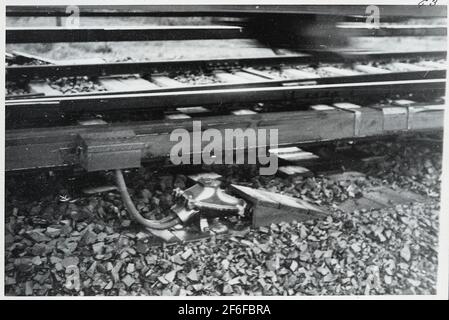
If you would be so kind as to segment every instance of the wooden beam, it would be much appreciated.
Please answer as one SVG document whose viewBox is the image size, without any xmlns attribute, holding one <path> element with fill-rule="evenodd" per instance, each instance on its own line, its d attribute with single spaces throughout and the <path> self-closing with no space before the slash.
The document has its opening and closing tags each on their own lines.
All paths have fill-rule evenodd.
<svg viewBox="0 0 449 320">
<path fill-rule="evenodd" d="M 339 110 L 315 111 L 301 111 L 266 113 L 234 116 L 233 115 L 197 118 L 201 121 L 203 129 L 212 128 L 219 130 L 225 136 L 224 129 L 246 128 L 261 129 L 278 129 L 279 146 L 357 138 L 396 134 L 400 132 L 407 132 L 417 130 L 439 130 L 443 128 L 444 110 L 436 108 L 424 108 L 415 114 L 409 127 L 405 126 L 398 128 L 391 127 L 387 128 L 382 124 L 386 121 L 396 121 L 400 122 L 407 119 L 407 114 L 384 114 L 381 110 L 373 108 L 360 108 L 362 122 L 359 137 L 354 135 L 354 117 L 351 113 Z M 143 161 L 166 156 L 177 141 L 170 141 L 170 133 L 177 128 L 183 128 L 192 133 L 192 119 L 172 121 L 150 121 L 146 123 L 94 125 L 10 130 L 6 130 L 6 141 L 5 166 L 7 171 L 14 170 L 71 166 L 79 165 L 76 148 L 76 136 L 84 133 L 132 130 L 137 135 L 136 142 L 141 142 L 145 145 L 142 151 Z M 260 143 L 257 147 L 264 147 Z"/>
</svg>

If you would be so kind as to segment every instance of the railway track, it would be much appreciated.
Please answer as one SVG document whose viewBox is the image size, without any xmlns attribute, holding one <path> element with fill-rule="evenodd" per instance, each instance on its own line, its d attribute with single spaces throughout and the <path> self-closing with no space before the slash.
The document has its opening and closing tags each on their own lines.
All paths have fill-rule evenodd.
<svg viewBox="0 0 449 320">
<path fill-rule="evenodd" d="M 278 128 L 281 146 L 369 138 L 420 131 L 442 130 L 445 87 L 445 51 L 405 52 L 361 52 L 337 49 L 321 50 L 305 48 L 293 54 L 252 58 L 198 60 L 126 62 L 61 62 L 18 52 L 7 55 L 6 77 L 9 94 L 6 98 L 6 167 L 8 171 L 49 168 L 82 167 L 89 171 L 120 169 L 139 166 L 141 162 L 167 157 L 174 143 L 170 139 L 170 132 L 177 128 L 184 128 L 192 135 L 194 121 L 200 121 L 205 128 L 213 128 L 223 133 L 226 128 Z M 237 20 L 240 25 L 97 28 L 8 28 L 6 40 L 8 44 L 64 42 L 226 39 L 259 37 L 250 19 Z M 370 29 L 351 14 L 334 21 L 335 37 L 385 37 L 444 36 L 446 28 L 432 25 L 422 27 L 398 23 L 381 25 L 379 30 Z M 308 27 L 306 32 L 295 34 L 295 39 L 315 37 Z M 253 148 L 268 147 L 261 143 Z"/>
<path fill-rule="evenodd" d="M 6 41 L 9 43 L 45 43 L 66 42 L 125 41 L 144 41 L 167 40 L 188 40 L 211 39 L 227 39 L 250 38 L 255 36 L 254 32 L 238 26 L 160 26 L 147 28 L 137 27 L 130 27 L 110 28 L 99 27 L 77 28 L 73 29 L 65 28 L 6 28 Z M 446 27 L 438 26 L 417 26 L 397 25 L 393 26 L 387 25 L 378 30 L 368 27 L 362 23 L 348 23 L 335 26 L 338 32 L 344 33 L 350 36 L 374 36 L 378 37 L 395 36 L 445 36 L 447 31 Z"/>
<path fill-rule="evenodd" d="M 152 88 L 135 91 L 134 87 L 126 85 L 129 78 L 123 77 L 114 91 L 47 96 L 15 97 L 6 101 L 7 130 L 6 137 L 6 168 L 13 171 L 27 169 L 81 166 L 82 161 L 78 152 L 83 135 L 95 133 L 112 148 L 123 140 L 113 141 L 114 132 L 125 132 L 124 139 L 140 146 L 137 163 L 167 156 L 173 143 L 169 141 L 169 131 L 180 127 L 192 131 L 192 120 L 201 120 L 206 127 L 221 130 L 228 128 L 268 128 L 274 125 L 280 128 L 281 145 L 290 145 L 332 140 L 364 138 L 422 130 L 441 130 L 444 108 L 445 70 L 441 67 L 445 52 L 407 53 L 406 59 L 414 58 L 413 62 L 401 62 L 402 53 L 338 54 L 320 53 L 321 59 L 309 54 L 292 57 L 283 57 L 231 60 L 141 63 L 119 63 L 118 69 L 113 69 L 117 64 L 93 65 L 88 67 L 85 74 L 96 75 L 93 70 L 121 71 L 124 65 L 146 65 L 149 71 L 158 69 L 157 76 L 131 78 L 151 83 Z M 10 70 L 24 69 L 25 72 L 12 71 L 16 79 L 24 77 L 27 81 L 39 75 L 47 75 L 54 71 L 65 75 L 82 74 L 84 65 L 72 66 L 47 65 L 7 67 L 7 80 Z M 207 70 L 212 77 L 224 79 L 223 83 L 188 85 L 174 79 L 189 66 L 201 71 Z M 134 119 L 145 119 L 147 123 L 131 122 L 123 123 L 126 114 L 134 114 Z M 337 107 L 339 103 L 356 104 L 357 111 Z M 104 163 L 103 169 L 114 169 L 113 156 L 110 164 Z M 252 81 L 242 77 L 242 73 L 256 77 L 258 81 Z M 151 80 L 159 84 L 168 84 L 168 87 L 157 87 Z M 297 70 L 298 63 L 308 71 Z M 326 72 L 324 78 L 318 73 L 320 69 Z M 295 129 L 300 125 L 304 129 L 299 132 Z M 397 67 L 392 71 L 383 66 Z M 282 77 L 283 72 L 293 78 Z"/>
<path fill-rule="evenodd" d="M 112 17 L 117 16 L 121 17 L 148 16 L 173 16 L 177 17 L 188 16 L 222 16 L 226 17 L 233 16 L 264 15 L 312 15 L 339 16 L 359 18 L 364 18 L 366 14 L 366 5 L 336 5 L 324 7 L 320 5 L 285 5 L 281 6 L 275 5 L 209 5 L 187 6 L 157 5 L 140 5 L 122 6 L 118 5 L 108 9 L 103 6 L 90 5 L 88 6 L 79 6 L 81 16 L 88 17 Z M 418 11 L 415 6 L 393 5 L 380 5 L 379 9 L 384 17 L 396 20 L 403 18 L 408 18 L 413 17 L 424 18 L 435 17 L 446 18 L 447 14 L 446 6 L 427 6 L 421 7 Z M 12 17 L 55 17 L 60 16 L 62 17 L 70 15 L 66 11 L 66 7 L 62 6 L 8 6 L 5 16 Z"/>
<path fill-rule="evenodd" d="M 432 78 L 436 70 L 440 71 L 439 77 L 443 78 L 445 52 L 371 53 L 342 53 L 332 52 L 323 52 L 305 53 L 294 56 L 282 56 L 239 59 L 226 59 L 171 61 L 108 63 L 69 65 L 60 64 L 54 65 L 48 65 L 8 66 L 6 70 L 7 81 L 30 81 L 49 78 L 87 76 L 95 78 L 108 76 L 141 74 L 147 77 L 150 83 L 146 91 L 160 87 L 165 90 L 171 87 L 177 88 L 190 89 L 188 75 L 195 72 L 209 75 L 209 83 L 249 85 L 253 84 L 271 86 L 294 83 L 300 81 L 316 81 L 316 83 L 328 83 L 367 81 L 398 79 Z M 171 76 L 171 81 L 166 79 L 167 76 Z M 408 75 L 400 73 L 413 72 Z"/>
<path fill-rule="evenodd" d="M 82 162 L 77 152 L 82 134 L 97 132 L 100 140 L 112 147 L 122 142 L 114 142 L 114 132 L 119 132 L 120 139 L 140 146 L 134 165 L 142 160 L 167 156 L 170 144 L 167 139 L 170 128 L 181 127 L 191 130 L 192 120 L 202 120 L 210 128 L 222 128 L 226 126 L 255 127 L 261 128 L 279 125 L 282 144 L 308 143 L 318 141 L 361 138 L 422 130 L 441 130 L 445 88 L 445 51 L 403 52 L 360 52 L 343 49 L 318 50 L 305 48 L 293 54 L 262 57 L 164 61 L 64 63 L 17 52 L 7 55 L 6 77 L 9 94 L 6 98 L 7 153 L 6 170 L 59 167 L 78 165 Z M 161 40 L 224 39 L 258 36 L 253 23 L 244 19 L 242 25 L 95 28 L 8 28 L 6 40 L 7 44 L 38 42 L 135 41 Z M 343 38 L 378 36 L 387 37 L 442 36 L 446 29 L 437 25 L 417 26 L 391 22 L 374 31 L 359 23 L 355 12 L 336 19 L 336 35 Z M 7 14 L 14 17 L 16 12 L 40 15 L 32 10 L 27 13 L 13 8 Z M 298 8 L 297 14 L 315 18 L 314 14 Z M 283 12 L 276 12 L 271 16 L 261 15 L 269 19 L 282 17 Z M 303 122 L 304 130 L 296 131 L 297 124 Z M 103 169 L 114 169 L 113 160 Z M 258 9 L 253 12 L 245 11 L 251 19 Z M 136 119 L 150 121 L 144 124 L 131 120 Z M 159 15 L 159 9 L 146 13 Z M 60 15 L 56 7 L 50 14 Z M 311 37 L 300 32 L 296 37 Z M 294 10 L 283 13 L 295 14 Z"/>
<path fill-rule="evenodd" d="M 368 87 L 371 95 L 384 90 L 386 95 L 400 94 L 409 91 L 427 91 L 426 86 L 431 86 L 434 95 L 442 95 L 441 88 L 446 72 L 444 68 L 444 52 L 408 53 L 405 58 L 398 53 L 383 53 L 373 54 L 322 52 L 316 54 L 305 54 L 294 56 L 246 59 L 218 59 L 206 62 L 202 60 L 173 61 L 134 63 L 93 64 L 73 66 L 65 65 L 7 66 L 7 80 L 22 81 L 20 92 L 25 92 L 26 96 L 16 95 L 7 96 L 7 111 L 8 117 L 22 118 L 31 112 L 41 111 L 41 117 L 48 117 L 49 113 L 80 112 L 94 112 L 122 109 L 129 99 L 132 106 L 125 109 L 148 109 L 153 111 L 161 108 L 166 110 L 198 105 L 231 104 L 238 102 L 248 103 L 253 102 L 292 101 L 306 103 L 314 98 L 316 103 L 326 103 L 332 99 L 347 99 L 364 92 L 364 100 L 368 97 L 366 93 Z M 80 82 L 75 78 L 64 78 L 60 80 L 45 80 L 50 74 L 67 77 L 84 76 Z M 118 73 L 132 69 L 149 72 L 138 75 L 122 75 Z M 386 93 L 385 89 L 390 80 L 395 86 Z M 81 88 L 89 90 L 93 87 L 96 92 L 75 92 Z M 78 89 L 70 89 L 70 80 Z M 433 88 L 434 80 L 441 79 Z M 110 76 L 101 76 L 108 72 Z"/>
<path fill-rule="evenodd" d="M 296 248 L 298 238 L 302 241 L 299 258 L 283 249 L 289 261 L 284 273 L 294 273 L 317 263 L 324 283 L 332 283 L 341 276 L 344 290 L 354 290 L 352 276 L 339 274 L 334 261 L 340 256 L 375 255 L 377 251 L 409 261 L 411 252 L 433 266 L 438 192 L 439 152 L 422 146 L 430 142 L 438 148 L 446 106 L 446 52 L 435 48 L 431 51 L 399 50 L 395 51 L 357 50 L 350 45 L 359 39 L 432 39 L 440 44 L 448 29 L 439 24 L 410 25 L 409 19 L 446 18 L 446 8 L 401 6 L 380 6 L 383 21 L 376 30 L 365 24 L 365 7 L 359 6 L 212 6 L 187 7 L 137 6 L 125 10 L 81 6 L 81 17 L 101 18 L 143 16 L 212 16 L 213 25 L 189 26 L 88 27 L 72 28 L 48 27 L 7 27 L 5 167 L 8 174 L 8 247 L 6 282 L 10 292 L 31 295 L 35 292 L 55 294 L 51 288 L 32 286 L 32 282 L 47 283 L 41 276 L 32 278 L 28 255 L 40 256 L 51 253 L 57 281 L 61 278 L 57 273 L 68 266 L 81 266 L 82 287 L 94 295 L 99 290 L 118 290 L 122 281 L 130 291 L 140 270 L 153 283 L 137 293 L 153 293 L 174 282 L 177 273 L 163 274 L 147 260 L 148 266 L 136 268 L 135 260 L 161 244 L 175 244 L 228 235 L 232 241 L 259 248 L 260 240 L 242 240 L 254 230 L 274 235 L 288 236 L 287 249 Z M 23 44 L 84 43 L 139 41 L 198 41 L 248 39 L 273 54 L 258 57 L 135 61 L 122 61 L 98 59 L 57 60 L 36 56 L 23 51 Z M 265 177 L 255 173 L 262 165 L 181 165 L 170 164 L 168 157 L 177 143 L 171 136 L 175 130 L 183 130 L 193 140 L 198 133 L 213 128 L 224 140 L 220 142 L 220 155 L 227 153 L 237 158 L 239 151 L 274 157 L 279 165 L 277 172 Z M 56 7 L 7 7 L 7 17 L 66 17 L 64 8 Z M 275 149 L 268 141 L 244 142 L 247 131 L 267 132 L 276 129 L 279 142 Z M 96 275 L 92 289 L 84 273 L 95 274 L 97 263 L 112 272 L 112 280 Z M 422 285 L 413 274 L 411 285 L 419 292 L 431 292 L 434 279 L 426 276 Z M 230 280 L 230 286 L 220 284 L 222 293 L 230 294 L 235 283 L 258 282 L 249 274 Z M 202 154 L 207 141 L 201 141 L 199 150 L 193 145 L 181 150 L 191 160 Z M 251 255 L 270 266 L 275 263 L 259 256 L 269 252 L 266 242 Z M 414 229 L 405 232 L 393 222 L 399 217 Z M 175 264 L 183 265 L 193 253 L 179 253 Z M 16 267 L 27 280 L 15 287 Z M 372 213 L 369 231 L 365 230 L 365 211 Z M 207 292 L 197 283 L 185 292 Z M 279 287 L 274 293 L 293 294 L 299 288 L 283 290 Z M 403 206 L 406 213 L 391 213 L 393 205 Z M 128 263 L 125 277 L 116 259 Z M 81 190 L 78 180 L 88 180 L 89 188 Z M 267 293 L 270 287 L 262 280 L 260 292 Z M 225 137 L 228 130 L 242 132 L 237 136 Z M 22 197 L 38 199 L 36 207 Z M 418 229 L 419 233 L 412 242 L 408 236 Z M 25 190 L 27 184 L 39 186 L 29 192 Z M 183 278 L 199 281 L 191 272 Z M 389 268 L 386 272 L 390 285 L 393 277 Z M 68 288 L 65 292 L 80 292 L 81 288 Z M 22 178 L 30 173 L 34 184 Z M 318 250 L 309 255 L 308 244 Z M 96 185 L 96 178 L 110 185 Z M 426 216 L 413 212 L 424 208 Z M 376 287 L 376 293 L 392 293 Z M 399 249 L 396 239 L 407 244 Z M 337 239 L 337 248 L 327 238 Z M 121 250 L 114 253 L 111 243 Z M 42 265 L 52 269 L 46 259 Z M 30 264 L 39 265 L 35 257 Z M 365 261 L 370 267 L 376 261 Z M 293 222 L 290 227 L 282 221 Z"/>
<path fill-rule="evenodd" d="M 163 122 L 156 120 L 141 123 L 137 122 L 126 124 L 95 124 L 91 126 L 82 125 L 44 128 L 8 130 L 6 134 L 6 167 L 11 170 L 79 165 L 81 160 L 77 153 L 77 138 L 82 135 L 95 132 L 113 147 L 115 143 L 110 138 L 112 132 L 126 132 L 128 140 L 144 146 L 138 160 L 162 157 L 168 155 L 174 143 L 170 141 L 170 132 L 176 128 L 183 128 L 192 131 L 192 120 L 201 120 L 204 127 L 213 128 L 223 131 L 227 128 L 269 128 L 275 126 L 279 128 L 280 144 L 297 144 L 331 140 L 350 139 L 420 130 L 441 130 L 443 126 L 443 117 L 444 105 L 443 101 L 437 101 L 431 104 L 418 103 L 408 100 L 398 100 L 388 104 L 374 104 L 364 107 L 356 106 L 357 110 L 346 110 L 335 105 L 310 106 L 309 110 L 259 113 L 252 111 L 227 115 L 202 117 L 189 116 Z M 304 128 L 298 133 L 297 127 Z M 109 165 L 104 163 L 105 168 Z"/>
</svg>

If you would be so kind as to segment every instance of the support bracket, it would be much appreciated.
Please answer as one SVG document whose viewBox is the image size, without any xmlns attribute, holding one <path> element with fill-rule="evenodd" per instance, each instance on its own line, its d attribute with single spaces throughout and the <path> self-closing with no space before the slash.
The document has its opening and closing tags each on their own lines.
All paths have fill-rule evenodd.
<svg viewBox="0 0 449 320">
<path fill-rule="evenodd" d="M 123 169 L 140 167 L 141 163 L 142 151 L 144 143 L 138 141 L 136 134 L 131 130 L 125 130 L 121 131 L 112 131 L 85 133 L 77 135 L 77 152 L 81 166 L 89 172 L 94 171 L 106 170 Z"/>
</svg>

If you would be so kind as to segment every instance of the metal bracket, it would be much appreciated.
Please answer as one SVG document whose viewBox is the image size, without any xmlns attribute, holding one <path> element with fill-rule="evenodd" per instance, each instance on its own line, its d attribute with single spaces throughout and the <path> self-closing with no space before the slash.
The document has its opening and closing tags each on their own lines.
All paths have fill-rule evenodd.
<svg viewBox="0 0 449 320">
<path fill-rule="evenodd" d="M 393 106 L 389 105 L 387 106 L 379 105 L 376 105 L 368 107 L 382 112 L 383 117 L 382 126 L 382 131 L 394 131 L 403 130 L 407 129 L 407 112 L 408 114 L 407 108 L 402 107 L 398 106 Z"/>
<path fill-rule="evenodd" d="M 416 113 L 416 108 L 412 105 L 415 104 L 416 104 L 416 102 L 409 100 L 402 99 L 400 100 L 396 100 L 393 102 L 393 106 L 394 105 L 405 108 L 407 111 L 407 130 L 411 130 L 412 128 L 413 118 L 415 111 Z"/>
<path fill-rule="evenodd" d="M 140 167 L 141 163 L 142 150 L 145 143 L 138 141 L 134 131 L 130 130 L 125 130 L 121 131 L 110 131 L 90 133 L 82 133 L 77 136 L 77 148 L 79 160 L 82 167 L 88 171 L 94 171 L 120 169 Z"/>
<path fill-rule="evenodd" d="M 176 190 L 177 195 L 176 198 L 181 200 L 178 204 L 172 207 L 172 209 L 184 223 L 185 223 L 193 217 L 199 214 L 204 217 L 214 217 L 226 215 L 238 215 L 243 216 L 246 208 L 246 202 L 241 199 L 233 197 L 220 188 L 220 181 L 216 180 L 200 180 L 197 184 L 185 190 Z"/>
<path fill-rule="evenodd" d="M 360 106 L 349 103 L 336 103 L 332 106 L 336 108 L 343 111 L 350 112 L 354 114 L 354 136 L 360 136 L 362 120 L 362 113 L 357 109 L 360 109 Z"/>
</svg>

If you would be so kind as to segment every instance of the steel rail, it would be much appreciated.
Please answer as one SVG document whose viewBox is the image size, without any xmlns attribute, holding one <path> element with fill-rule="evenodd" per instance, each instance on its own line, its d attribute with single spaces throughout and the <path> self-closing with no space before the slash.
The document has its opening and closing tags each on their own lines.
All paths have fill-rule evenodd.
<svg viewBox="0 0 449 320">
<path fill-rule="evenodd" d="M 239 26 L 213 26 L 160 26 L 138 27 L 83 27 L 75 28 L 45 27 L 36 27 L 32 28 L 24 27 L 10 27 L 6 28 L 6 43 L 42 43 L 75 42 L 120 41 L 193 40 L 216 39 L 236 39 L 249 38 L 257 36 L 255 32 L 251 32 L 247 29 Z M 363 24 L 359 23 L 354 23 L 350 24 L 342 24 L 336 26 L 337 31 L 343 35 L 351 37 L 364 37 L 373 36 L 377 37 L 398 36 L 447 36 L 447 29 L 445 26 L 435 26 L 431 25 L 419 26 L 400 25 L 398 26 L 382 26 L 378 29 L 374 28 L 370 28 Z"/>
<path fill-rule="evenodd" d="M 78 28 L 44 27 L 35 27 L 31 28 L 17 27 L 12 27 L 6 28 L 6 43 L 46 43 L 69 42 L 113 41 L 143 41 L 166 40 L 189 40 L 212 39 L 225 39 L 248 38 L 249 36 L 242 27 L 230 26 L 160 26 L 138 27 L 125 27 L 82 27 Z"/>
<path fill-rule="evenodd" d="M 298 79 L 266 80 L 258 82 L 226 83 L 199 85 L 188 85 L 181 87 L 167 87 L 153 88 L 146 90 L 137 90 L 132 93 L 160 93 L 167 92 L 190 91 L 215 90 L 225 90 L 247 88 L 274 87 L 286 86 L 320 84 L 347 83 L 376 82 L 389 81 L 435 79 L 446 79 L 446 70 L 424 70 L 422 71 L 417 71 L 395 72 L 379 74 L 363 74 L 348 76 L 340 76 L 320 77 L 304 79 Z M 129 94 L 129 91 L 102 91 L 93 93 L 89 92 L 66 95 L 63 94 L 59 95 L 47 96 L 36 94 L 6 96 L 6 101 L 18 100 L 37 97 L 52 99 L 66 97 L 87 97 L 104 96 L 120 94 Z"/>
<path fill-rule="evenodd" d="M 184 70 L 204 70 L 233 68 L 240 67 L 255 67 L 271 65 L 294 64 L 308 64 L 322 62 L 341 62 L 374 61 L 400 58 L 405 59 L 421 57 L 422 58 L 434 58 L 445 59 L 447 55 L 446 51 L 401 52 L 359 52 L 325 51 L 309 50 L 296 55 L 247 58 L 228 58 L 224 59 L 220 58 L 204 60 L 169 60 L 138 62 L 120 62 L 91 64 L 79 64 L 75 65 L 71 64 L 44 65 L 10 66 L 6 67 L 6 80 L 13 81 L 23 78 L 27 79 L 40 78 L 79 76 L 100 76 L 122 74 L 168 73 L 177 72 Z"/>
<path fill-rule="evenodd" d="M 366 17 L 366 5 L 256 5 L 129 5 L 108 5 L 107 7 L 99 5 L 83 5 L 78 6 L 81 16 L 197 16 L 239 16 L 276 14 L 281 15 L 299 15 L 297 14 L 318 15 L 349 16 L 361 16 Z M 381 17 L 447 17 L 447 8 L 443 5 L 429 6 L 407 5 L 378 5 Z M 6 17 L 47 16 L 69 16 L 71 13 L 67 11 L 67 6 L 6 6 Z"/>
<path fill-rule="evenodd" d="M 111 110 L 123 110 L 128 111 L 137 109 L 152 111 L 162 110 L 166 111 L 180 107 L 206 105 L 213 109 L 225 104 L 256 102 L 289 101 L 295 101 L 301 103 L 325 103 L 339 99 L 366 99 L 370 97 L 380 96 L 384 97 L 399 94 L 409 93 L 418 94 L 428 93 L 439 96 L 444 95 L 446 84 L 444 79 L 429 79 L 425 80 L 390 81 L 359 83 L 326 84 L 320 85 L 234 89 L 224 90 L 178 91 L 174 92 L 101 95 L 93 97 L 76 96 L 72 97 L 40 98 L 6 101 L 6 119 L 25 119 L 31 115 L 43 117 L 59 112 L 63 113 L 100 112 Z"/>
<path fill-rule="evenodd" d="M 394 37 L 399 36 L 403 37 L 408 36 L 418 37 L 423 36 L 447 36 L 447 26 L 421 25 L 382 25 L 378 28 L 371 28 L 364 23 L 348 23 L 346 24 L 338 24 L 336 29 L 343 34 L 350 37 Z"/>
<path fill-rule="evenodd" d="M 412 51 L 404 52 L 389 52 L 381 51 L 377 52 L 367 51 L 369 52 L 361 51 L 356 51 L 350 52 L 340 52 L 340 54 L 347 62 L 366 61 L 377 61 L 387 59 L 415 59 L 420 57 L 423 58 L 434 58 L 447 59 L 447 51 L 424 51 L 416 52 Z M 335 54 L 339 53 L 337 51 Z"/>
</svg>

